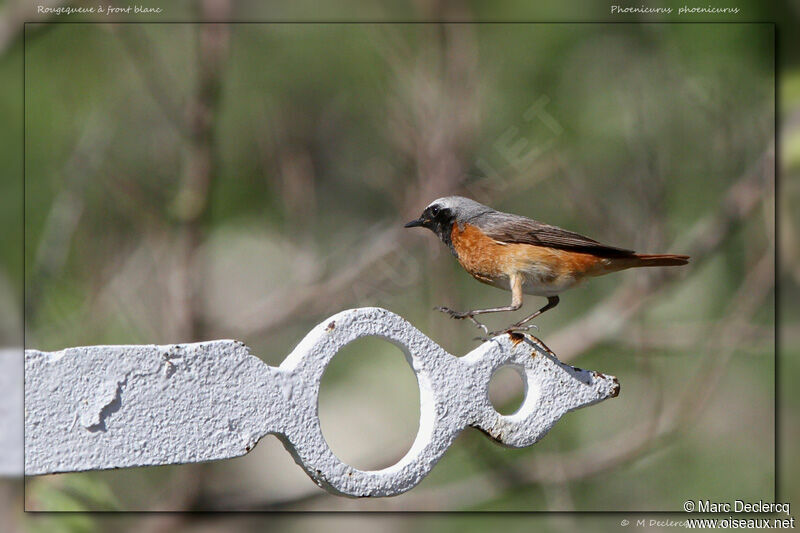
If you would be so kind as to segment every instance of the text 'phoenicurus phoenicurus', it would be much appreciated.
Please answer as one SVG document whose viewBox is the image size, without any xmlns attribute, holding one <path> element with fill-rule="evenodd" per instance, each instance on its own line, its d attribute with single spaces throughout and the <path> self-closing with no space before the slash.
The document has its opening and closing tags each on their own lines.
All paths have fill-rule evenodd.
<svg viewBox="0 0 800 533">
<path fill-rule="evenodd" d="M 407 223 L 405 227 L 425 227 L 434 232 L 450 249 L 464 269 L 478 281 L 512 292 L 512 300 L 509 306 L 458 312 L 445 307 L 436 308 L 456 319 L 468 318 L 490 335 L 485 326 L 475 319 L 475 315 L 517 310 L 523 305 L 523 294 L 547 297 L 547 305 L 502 331 L 526 330 L 534 326 L 524 324 L 559 304 L 558 294 L 576 285 L 586 278 L 636 267 L 687 265 L 690 256 L 670 254 L 640 254 L 633 251 L 605 245 L 582 235 L 518 215 L 500 212 L 470 199 L 457 196 L 439 198 L 427 206 L 419 218 Z"/>
</svg>

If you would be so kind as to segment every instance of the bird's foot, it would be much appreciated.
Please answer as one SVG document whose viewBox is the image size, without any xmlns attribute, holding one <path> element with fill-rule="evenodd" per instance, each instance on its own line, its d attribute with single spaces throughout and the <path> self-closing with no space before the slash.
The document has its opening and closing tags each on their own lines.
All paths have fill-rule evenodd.
<svg viewBox="0 0 800 533">
<path fill-rule="evenodd" d="M 490 333 L 494 335 L 498 335 L 504 333 L 512 333 L 519 332 L 524 333 L 529 331 L 533 329 L 539 330 L 538 325 L 532 324 L 516 323 L 506 328 Z"/>
<path fill-rule="evenodd" d="M 471 312 L 459 312 L 446 307 L 435 307 L 434 309 L 448 314 L 451 318 L 460 320 L 466 318 L 470 320 L 476 327 L 483 330 L 485 334 L 489 335 L 488 329 L 485 325 L 477 320 Z"/>
<path fill-rule="evenodd" d="M 483 330 L 486 335 L 488 335 L 489 334 L 488 329 L 486 325 L 480 322 L 471 315 L 468 318 L 471 320 L 476 327 Z"/>
<path fill-rule="evenodd" d="M 485 337 L 478 337 L 474 340 L 480 340 L 484 341 L 491 340 L 491 338 L 504 334 L 521 333 L 526 333 L 530 330 L 535 328 L 538 332 L 539 327 L 534 324 L 530 324 L 526 325 L 522 324 L 515 324 L 504 329 L 488 332 L 487 332 Z"/>
<path fill-rule="evenodd" d="M 467 318 L 471 314 L 468 312 L 462 312 L 456 311 L 447 307 L 434 307 L 434 311 L 435 310 L 448 314 L 451 318 L 456 319 L 462 319 Z"/>
<path fill-rule="evenodd" d="M 532 323 L 526 324 L 522 323 L 518 323 L 511 326 L 507 331 L 528 331 L 532 329 L 539 330 L 538 326 Z"/>
</svg>

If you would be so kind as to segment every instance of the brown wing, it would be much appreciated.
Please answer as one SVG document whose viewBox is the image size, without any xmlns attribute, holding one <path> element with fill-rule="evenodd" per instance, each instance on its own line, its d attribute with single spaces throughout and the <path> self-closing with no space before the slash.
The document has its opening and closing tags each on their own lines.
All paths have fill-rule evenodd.
<svg viewBox="0 0 800 533">
<path fill-rule="evenodd" d="M 587 253 L 606 258 L 634 256 L 634 251 L 606 245 L 580 234 L 524 217 L 495 211 L 479 215 L 468 222 L 475 225 L 491 238 L 504 243 L 519 243 L 550 247 L 583 253 Z"/>
</svg>

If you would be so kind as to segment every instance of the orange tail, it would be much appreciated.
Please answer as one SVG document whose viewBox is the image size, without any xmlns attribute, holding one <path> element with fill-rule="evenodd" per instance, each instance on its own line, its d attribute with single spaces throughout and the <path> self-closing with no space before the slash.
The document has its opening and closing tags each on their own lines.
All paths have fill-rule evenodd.
<svg viewBox="0 0 800 533">
<path fill-rule="evenodd" d="M 668 254 L 634 254 L 637 261 L 633 266 L 638 267 L 678 266 L 684 265 L 689 262 L 690 257 L 686 255 Z"/>
</svg>

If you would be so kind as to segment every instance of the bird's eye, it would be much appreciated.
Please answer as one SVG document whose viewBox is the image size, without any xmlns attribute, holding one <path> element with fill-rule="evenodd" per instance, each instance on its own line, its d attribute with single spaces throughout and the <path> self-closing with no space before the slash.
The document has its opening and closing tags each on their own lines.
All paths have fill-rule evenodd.
<svg viewBox="0 0 800 533">
<path fill-rule="evenodd" d="M 437 205 L 435 205 L 430 208 L 430 212 L 433 217 L 437 217 L 440 212 L 440 207 Z"/>
</svg>

